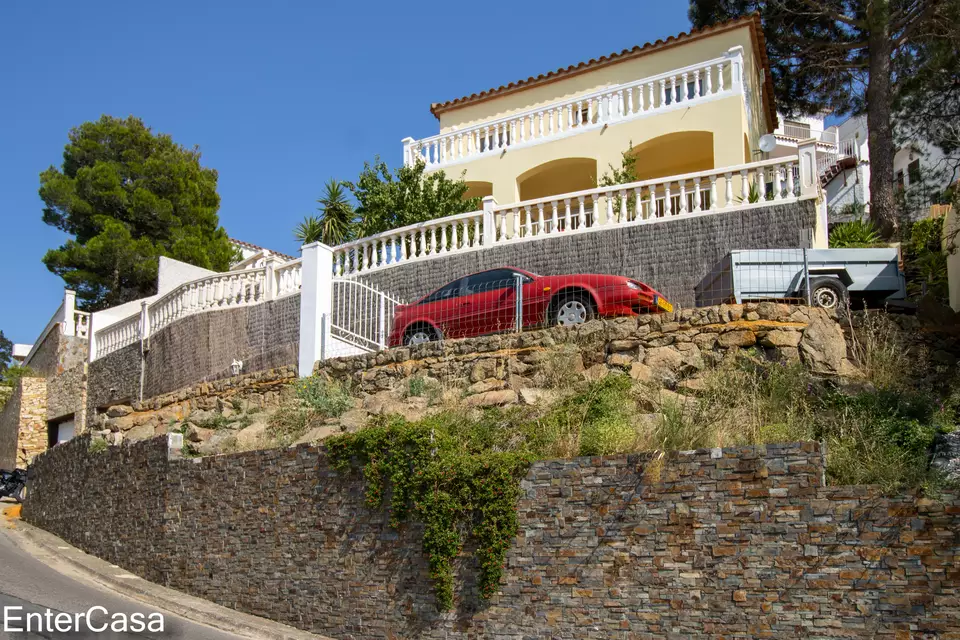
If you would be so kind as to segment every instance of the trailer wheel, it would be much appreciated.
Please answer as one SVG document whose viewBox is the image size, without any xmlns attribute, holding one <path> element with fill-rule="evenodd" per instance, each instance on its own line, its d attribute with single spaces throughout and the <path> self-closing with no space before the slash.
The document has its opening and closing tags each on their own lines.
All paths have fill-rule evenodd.
<svg viewBox="0 0 960 640">
<path fill-rule="evenodd" d="M 849 300 L 849 293 L 846 287 L 840 280 L 830 277 L 813 278 L 810 283 L 811 292 L 811 301 L 813 306 L 821 307 L 827 309 L 838 309 L 846 305 Z"/>
</svg>

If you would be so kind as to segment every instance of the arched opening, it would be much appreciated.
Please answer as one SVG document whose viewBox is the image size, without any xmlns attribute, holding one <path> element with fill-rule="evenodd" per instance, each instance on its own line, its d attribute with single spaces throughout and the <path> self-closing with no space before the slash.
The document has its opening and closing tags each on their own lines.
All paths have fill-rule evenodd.
<svg viewBox="0 0 960 640">
<path fill-rule="evenodd" d="M 636 159 L 635 170 L 638 180 L 645 180 L 708 170 L 715 168 L 714 160 L 713 133 L 706 131 L 686 131 L 662 135 L 635 146 L 627 154 Z"/>
<path fill-rule="evenodd" d="M 466 200 L 477 197 L 481 198 L 493 195 L 493 185 L 491 182 L 477 181 L 466 181 L 468 188 L 462 199 Z"/>
<path fill-rule="evenodd" d="M 597 160 L 590 158 L 565 158 L 544 163 L 527 171 L 517 178 L 519 197 L 521 201 L 546 197 L 559 194 L 572 192 L 596 187 L 597 173 Z"/>
</svg>

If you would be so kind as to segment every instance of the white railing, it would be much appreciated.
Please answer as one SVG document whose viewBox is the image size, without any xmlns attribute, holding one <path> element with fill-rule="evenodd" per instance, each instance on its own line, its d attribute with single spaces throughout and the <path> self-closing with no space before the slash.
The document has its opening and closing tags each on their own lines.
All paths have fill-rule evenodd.
<svg viewBox="0 0 960 640">
<path fill-rule="evenodd" d="M 302 263 L 301 259 L 297 259 L 290 262 L 275 267 L 274 274 L 273 290 L 277 297 L 281 297 L 299 292 L 301 287 L 302 273 Z"/>
<path fill-rule="evenodd" d="M 799 185 L 795 178 L 796 158 L 778 158 L 728 168 L 598 188 L 522 202 L 494 208 L 496 235 L 495 242 L 499 243 L 563 233 L 605 229 L 626 224 L 654 223 L 684 216 L 730 211 L 749 204 L 770 201 L 777 202 L 796 199 L 799 194 Z"/>
<path fill-rule="evenodd" d="M 101 358 L 122 348 L 140 341 L 142 336 L 141 315 L 138 313 L 110 325 L 100 330 L 95 330 L 96 358 Z"/>
<path fill-rule="evenodd" d="M 785 124 L 775 131 L 775 135 L 797 141 L 807 140 L 812 138 L 821 144 L 832 145 L 836 146 L 839 133 L 837 129 L 818 130 L 812 129 L 808 126 L 792 124 Z"/>
<path fill-rule="evenodd" d="M 151 332 L 162 329 L 178 319 L 201 312 L 257 304 L 265 300 L 265 268 L 250 269 L 208 276 L 180 286 L 148 305 L 149 328 Z"/>
<path fill-rule="evenodd" d="M 88 338 L 90 322 L 90 313 L 74 310 L 72 319 L 73 335 L 84 339 Z"/>
<path fill-rule="evenodd" d="M 250 268 L 207 276 L 183 284 L 148 304 L 143 304 L 140 311 L 118 322 L 94 331 L 94 343 L 91 349 L 91 361 L 142 339 L 182 318 L 208 311 L 248 306 L 294 294 L 300 292 L 302 264 L 300 259 L 277 265 L 276 260 L 268 258 L 264 267 Z M 89 332 L 89 317 L 83 323 L 85 334 Z"/>
<path fill-rule="evenodd" d="M 392 324 L 395 306 L 403 303 L 373 286 L 358 279 L 346 279 L 334 278 L 332 285 L 332 295 L 330 332 L 332 336 L 366 350 L 377 350 L 385 348 Z"/>
<path fill-rule="evenodd" d="M 619 225 L 656 223 L 684 216 L 719 213 L 738 209 L 753 203 L 797 199 L 800 190 L 798 157 L 786 157 L 700 172 L 585 190 L 500 206 L 490 201 L 485 202 L 486 210 L 438 219 L 390 231 L 335 247 L 333 251 L 333 271 L 335 276 L 351 276 L 402 263 L 487 247 L 507 242 L 562 233 L 601 230 Z"/>
<path fill-rule="evenodd" d="M 483 210 L 433 220 L 392 230 L 335 247 L 333 251 L 334 276 L 349 275 L 421 258 L 455 252 L 481 246 L 485 231 Z"/>
<path fill-rule="evenodd" d="M 452 164 L 518 147 L 533 145 L 609 125 L 670 110 L 683 108 L 720 97 L 743 92 L 743 48 L 735 47 L 725 56 L 628 83 L 612 86 L 584 95 L 455 131 L 451 131 L 416 141 L 411 138 L 404 139 L 404 163 L 410 165 L 421 159 L 429 169 Z"/>
<path fill-rule="evenodd" d="M 835 150 L 817 155 L 817 167 L 818 175 L 822 176 L 832 169 L 837 163 L 844 159 L 849 158 L 859 159 L 859 148 L 857 139 L 846 139 L 840 141 Z"/>
</svg>

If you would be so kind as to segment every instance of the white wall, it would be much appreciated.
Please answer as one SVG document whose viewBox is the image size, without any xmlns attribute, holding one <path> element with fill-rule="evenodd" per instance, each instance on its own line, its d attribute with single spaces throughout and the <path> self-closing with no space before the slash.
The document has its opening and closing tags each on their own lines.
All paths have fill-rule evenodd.
<svg viewBox="0 0 960 640">
<path fill-rule="evenodd" d="M 158 295 L 162 295 L 187 282 L 215 274 L 216 272 L 170 258 L 161 256 L 159 259 L 158 280 Z"/>
</svg>

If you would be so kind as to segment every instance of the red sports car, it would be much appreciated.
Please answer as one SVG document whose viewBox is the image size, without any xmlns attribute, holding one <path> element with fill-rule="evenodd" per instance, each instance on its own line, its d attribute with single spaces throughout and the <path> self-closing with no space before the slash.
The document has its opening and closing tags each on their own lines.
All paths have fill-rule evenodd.
<svg viewBox="0 0 960 640">
<path fill-rule="evenodd" d="M 494 333 L 515 328 L 518 314 L 522 314 L 522 327 L 530 327 L 549 324 L 576 325 L 596 316 L 607 317 L 633 315 L 643 312 L 672 311 L 673 307 L 662 295 L 642 282 L 622 276 L 581 274 L 572 275 L 540 276 L 514 267 L 504 267 L 474 274 L 457 279 L 413 303 L 396 306 L 388 345 L 393 346 L 418 344 L 443 338 L 460 338 Z M 521 302 L 518 306 L 518 292 Z"/>
</svg>

